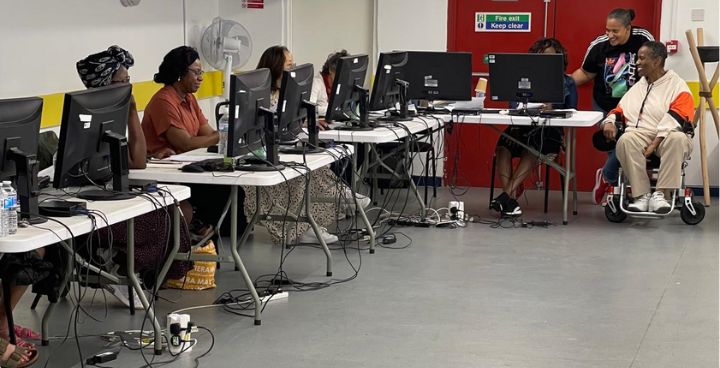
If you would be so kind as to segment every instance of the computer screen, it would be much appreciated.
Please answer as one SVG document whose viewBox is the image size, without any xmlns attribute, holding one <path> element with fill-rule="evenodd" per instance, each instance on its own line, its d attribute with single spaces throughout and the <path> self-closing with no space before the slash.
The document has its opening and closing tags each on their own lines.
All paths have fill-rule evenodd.
<svg viewBox="0 0 720 368">
<path fill-rule="evenodd" d="M 562 103 L 564 98 L 564 56 L 560 54 L 510 53 L 488 54 L 489 72 L 489 92 L 492 101 L 516 101 L 524 103 L 530 102 L 553 103 Z"/>
<path fill-rule="evenodd" d="M 270 69 L 264 68 L 230 75 L 230 102 L 227 155 L 229 157 L 235 157 L 250 153 L 263 147 L 263 134 L 265 122 L 258 111 L 258 107 L 270 108 L 271 81 Z"/>
<path fill-rule="evenodd" d="M 43 100 L 37 97 L 0 100 L 0 180 L 12 180 L 17 190 L 22 219 L 29 219 L 31 223 L 39 223 L 44 221 L 36 217 L 38 213 L 37 187 L 37 179 L 38 163 L 36 156 L 38 149 L 38 138 L 40 129 Z"/>
<path fill-rule="evenodd" d="M 112 191 L 82 191 L 77 197 L 95 200 L 112 200 L 130 198 L 128 179 L 128 152 L 126 132 L 132 89 L 131 84 L 122 84 L 84 90 L 65 94 L 53 185 L 56 189 L 89 184 L 104 184 L 112 177 Z"/>
<path fill-rule="evenodd" d="M 394 109 L 397 103 L 401 103 L 401 94 L 399 81 L 406 81 L 405 74 L 405 68 L 408 63 L 408 52 L 397 51 L 399 52 L 380 53 L 377 67 L 373 83 L 369 106 L 370 111 Z"/>
<path fill-rule="evenodd" d="M 367 124 L 367 92 L 363 87 L 368 65 L 368 55 L 350 55 L 339 59 L 336 68 L 336 72 L 330 95 L 328 97 L 328 107 L 325 118 L 327 122 L 338 121 L 358 121 L 362 124 Z"/>
<path fill-rule="evenodd" d="M 453 101 L 470 100 L 472 95 L 472 54 L 468 52 L 443 52 L 421 51 L 408 51 L 408 62 L 405 68 L 404 76 L 409 85 L 407 93 L 407 99 L 436 100 L 449 100 Z"/>
<path fill-rule="evenodd" d="M 279 100 L 277 109 L 278 127 L 278 131 L 281 143 L 294 142 L 302 131 L 303 121 L 308 117 L 307 110 L 303 102 L 310 100 L 314 75 L 313 65 L 309 63 L 300 65 L 283 72 L 279 94 Z"/>
</svg>

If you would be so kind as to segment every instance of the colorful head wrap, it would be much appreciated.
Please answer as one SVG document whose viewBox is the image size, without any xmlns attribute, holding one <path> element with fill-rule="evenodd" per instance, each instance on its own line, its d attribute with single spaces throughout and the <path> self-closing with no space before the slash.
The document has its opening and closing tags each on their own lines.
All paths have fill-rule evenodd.
<svg viewBox="0 0 720 368">
<path fill-rule="evenodd" d="M 113 45 L 105 51 L 90 55 L 84 59 L 77 62 L 76 67 L 79 75 L 86 88 L 107 86 L 111 83 L 112 77 L 117 70 L 122 66 L 129 69 L 134 64 L 134 60 L 131 54 L 117 45 Z"/>
</svg>

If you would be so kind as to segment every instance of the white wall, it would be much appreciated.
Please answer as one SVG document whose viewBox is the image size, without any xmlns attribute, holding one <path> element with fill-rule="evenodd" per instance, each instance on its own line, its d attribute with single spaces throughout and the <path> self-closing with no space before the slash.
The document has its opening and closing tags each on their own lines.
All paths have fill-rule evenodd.
<svg viewBox="0 0 720 368">
<path fill-rule="evenodd" d="M 377 42 L 379 51 L 406 50 L 447 51 L 447 0 L 378 0 L 378 19 Z"/>
<path fill-rule="evenodd" d="M 669 57 L 666 63 L 666 68 L 674 70 L 684 79 L 688 81 L 698 81 L 698 74 L 691 57 L 685 32 L 691 29 L 696 37 L 696 28 L 704 28 L 704 39 L 705 45 L 718 45 L 720 41 L 720 6 L 716 0 L 664 0 L 662 6 L 662 13 L 660 38 L 662 42 L 673 39 L 678 40 L 680 44 L 678 53 Z M 711 186 L 718 186 L 718 135 L 711 116 L 707 111 L 705 130 L 707 140 L 706 144 L 708 160 L 708 170 Z M 686 184 L 694 186 L 702 186 L 702 179 L 700 163 L 699 129 L 695 137 L 695 145 L 691 160 L 686 172 Z M 704 21 L 691 21 L 691 9 L 704 9 Z M 713 63 L 706 66 L 707 79 L 710 79 L 718 63 Z"/>
<path fill-rule="evenodd" d="M 117 44 L 130 51 L 136 59 L 136 65 L 130 70 L 135 80 L 150 80 L 164 54 L 172 48 L 182 44 L 182 2 L 175 0 L 163 0 L 143 1 L 136 7 L 123 7 L 118 0 L 77 0 L 57 1 L 53 0 L 9 1 L 2 0 L 0 16 L 0 43 L 3 55 L 0 59 L 0 98 L 47 94 L 84 88 L 77 75 L 75 64 L 78 60 L 90 54 L 106 49 L 110 45 Z"/>
<path fill-rule="evenodd" d="M 344 49 L 353 54 L 372 54 L 373 6 L 373 0 L 300 0 L 292 2 L 292 23 L 290 43 L 291 49 L 298 64 L 309 62 L 315 65 L 315 70 L 319 71 L 329 54 Z"/>
</svg>

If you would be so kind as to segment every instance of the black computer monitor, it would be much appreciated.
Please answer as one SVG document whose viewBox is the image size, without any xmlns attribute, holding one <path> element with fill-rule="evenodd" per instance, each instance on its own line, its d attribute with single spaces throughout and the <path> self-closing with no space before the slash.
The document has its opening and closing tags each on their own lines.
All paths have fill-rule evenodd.
<svg viewBox="0 0 720 368">
<path fill-rule="evenodd" d="M 408 51 L 408 62 L 404 73 L 405 79 L 408 83 L 407 98 L 422 100 L 449 100 L 454 101 L 471 100 L 472 94 L 472 54 L 468 52 L 444 52 L 422 51 Z"/>
<path fill-rule="evenodd" d="M 41 119 L 43 100 L 37 97 L 0 100 L 0 179 L 13 181 L 16 188 L 20 204 L 21 218 L 29 221 L 34 224 L 43 222 L 48 220 L 38 217 L 38 189 L 37 175 L 38 171 L 38 161 L 36 157 Z"/>
<path fill-rule="evenodd" d="M 363 87 L 368 65 L 368 55 L 350 55 L 339 59 L 336 65 L 336 72 L 330 95 L 328 97 L 328 106 L 325 118 L 327 122 L 340 121 L 349 121 L 353 123 L 353 128 L 370 130 L 368 119 L 368 91 Z"/>
<path fill-rule="evenodd" d="M 381 53 L 379 56 L 377 68 L 373 84 L 369 105 L 369 109 L 373 111 L 382 110 L 389 110 L 390 114 L 381 120 L 407 121 L 412 119 L 408 111 L 407 93 L 409 85 L 406 76 L 408 61 L 408 53 L 403 51 L 395 51 L 397 52 Z M 400 108 L 396 110 L 398 103 Z"/>
<path fill-rule="evenodd" d="M 79 198 L 93 200 L 116 200 L 130 198 L 128 178 L 128 147 L 126 131 L 132 91 L 132 84 L 122 84 L 84 90 L 65 94 L 53 187 L 60 188 L 90 184 L 103 185 L 112 176 L 112 190 L 88 190 L 78 193 Z"/>
<path fill-rule="evenodd" d="M 251 153 L 263 147 L 264 119 L 258 115 L 258 107 L 270 108 L 271 82 L 269 69 L 259 69 L 238 74 L 234 74 L 230 76 L 229 114 L 227 157 L 235 157 Z"/>
<path fill-rule="evenodd" d="M 490 98 L 494 101 L 517 101 L 525 104 L 529 102 L 552 103 L 562 103 L 564 99 L 564 56 L 560 54 L 514 53 L 488 54 Z"/>
<path fill-rule="evenodd" d="M 318 146 L 318 129 L 316 123 L 316 113 L 315 104 L 310 102 L 314 72 L 313 65 L 308 63 L 291 68 L 283 73 L 279 95 L 279 100 L 277 109 L 278 129 L 281 144 L 296 144 L 298 135 L 302 132 L 303 122 L 307 121 L 310 146 L 294 147 L 284 147 L 279 150 L 284 153 L 293 153 L 297 154 L 323 152 Z"/>
<path fill-rule="evenodd" d="M 266 158 L 252 163 L 237 164 L 235 169 L 251 171 L 268 171 L 281 169 L 278 156 L 277 137 L 275 126 L 275 114 L 270 110 L 271 100 L 271 85 L 272 81 L 270 71 L 267 67 L 231 75 L 230 82 L 229 117 L 227 156 L 234 157 L 251 153 L 264 146 L 266 150 Z"/>
</svg>

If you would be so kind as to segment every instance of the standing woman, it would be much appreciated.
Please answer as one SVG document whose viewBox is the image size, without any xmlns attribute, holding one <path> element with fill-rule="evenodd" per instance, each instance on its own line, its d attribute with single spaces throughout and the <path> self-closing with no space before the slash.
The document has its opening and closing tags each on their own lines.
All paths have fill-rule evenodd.
<svg viewBox="0 0 720 368">
<path fill-rule="evenodd" d="M 606 32 L 590 43 L 586 53 L 581 67 L 571 74 L 578 86 L 593 80 L 593 109 L 607 113 L 617 106 L 621 98 L 638 79 L 636 65 L 638 51 L 645 42 L 655 40 L 648 30 L 630 24 L 635 17 L 634 9 L 628 9 L 618 8 L 611 11 L 606 18 Z M 619 163 L 615 155 L 615 151 L 611 149 L 608 153 L 608 158 L 603 168 L 597 170 L 595 186 L 593 190 L 593 199 L 596 204 L 600 204 L 609 185 L 616 185 L 618 177 Z"/>
</svg>

